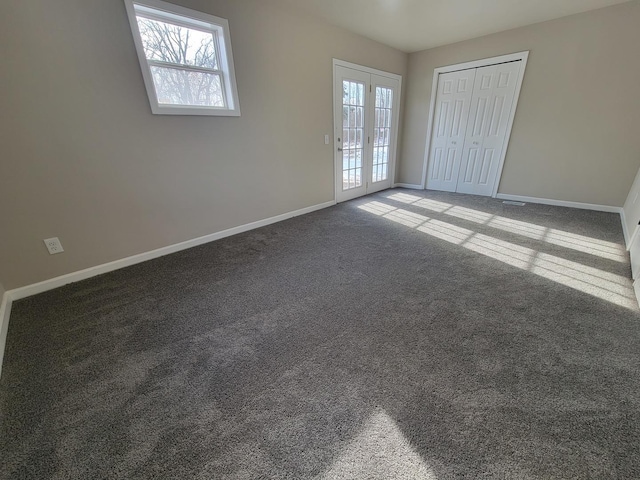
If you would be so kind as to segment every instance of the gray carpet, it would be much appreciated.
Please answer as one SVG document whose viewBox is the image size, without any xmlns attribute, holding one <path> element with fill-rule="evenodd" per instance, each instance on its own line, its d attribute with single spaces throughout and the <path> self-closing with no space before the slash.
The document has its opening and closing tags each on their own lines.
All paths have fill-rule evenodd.
<svg viewBox="0 0 640 480">
<path fill-rule="evenodd" d="M 490 198 L 395 189 L 71 285 L 14 303 L 0 388 L 0 477 L 37 479 L 340 478 L 430 479 L 475 478 L 640 478 L 640 317 L 634 301 L 618 215 L 537 205 L 511 206 Z"/>
</svg>

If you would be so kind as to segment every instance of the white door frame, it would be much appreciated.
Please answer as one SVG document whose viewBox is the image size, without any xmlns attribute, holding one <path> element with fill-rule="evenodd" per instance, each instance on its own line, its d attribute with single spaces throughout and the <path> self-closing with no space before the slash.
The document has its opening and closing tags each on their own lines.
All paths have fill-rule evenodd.
<svg viewBox="0 0 640 480">
<path fill-rule="evenodd" d="M 402 76 L 397 74 L 376 69 L 333 58 L 332 76 L 333 88 L 333 108 L 332 106 L 333 117 L 332 121 L 334 134 L 333 139 L 334 150 L 333 151 L 334 181 L 334 201 L 337 201 L 338 170 L 337 167 L 337 149 L 339 146 L 337 142 L 338 137 L 335 122 L 336 114 L 335 110 L 337 101 L 335 83 L 336 67 L 340 66 L 356 70 L 370 74 L 390 78 L 398 81 L 398 107 L 395 111 L 393 120 L 396 126 L 393 133 L 393 145 L 389 160 L 389 169 L 392 188 L 395 184 L 397 146 L 398 142 L 399 123 L 402 93 Z M 341 176 L 339 181 L 342 182 Z"/>
<path fill-rule="evenodd" d="M 422 177 L 422 188 L 426 190 L 428 165 L 430 154 L 432 133 L 434 122 L 434 115 L 439 78 L 440 74 L 449 73 L 462 70 L 487 66 L 514 61 L 522 60 L 522 65 L 517 82 L 514 99 L 509 118 L 505 138 L 505 145 L 501 154 L 499 161 L 497 176 L 491 197 L 496 197 L 501 178 L 514 120 L 528 58 L 529 51 L 515 53 L 441 67 L 434 69 L 430 102 L 426 146 Z"/>
</svg>

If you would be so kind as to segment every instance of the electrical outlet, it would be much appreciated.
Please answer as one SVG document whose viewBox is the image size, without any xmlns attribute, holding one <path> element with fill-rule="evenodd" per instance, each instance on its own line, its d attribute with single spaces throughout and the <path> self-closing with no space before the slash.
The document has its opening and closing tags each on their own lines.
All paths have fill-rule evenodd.
<svg viewBox="0 0 640 480">
<path fill-rule="evenodd" d="M 61 244 L 59 239 L 56 237 L 52 237 L 54 238 L 44 239 L 44 242 L 50 254 L 56 254 L 64 252 L 64 250 Z"/>
<path fill-rule="evenodd" d="M 325 145 L 329 145 L 330 141 L 330 139 L 329 135 L 325 135 L 324 138 Z"/>
</svg>

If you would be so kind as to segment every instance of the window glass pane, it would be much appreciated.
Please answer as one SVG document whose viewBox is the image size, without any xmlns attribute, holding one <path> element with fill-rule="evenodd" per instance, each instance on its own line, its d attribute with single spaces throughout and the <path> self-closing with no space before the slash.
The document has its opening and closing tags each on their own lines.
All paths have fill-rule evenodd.
<svg viewBox="0 0 640 480">
<path fill-rule="evenodd" d="M 355 126 L 362 127 L 363 127 L 364 109 L 363 107 L 357 107 L 357 125 Z"/>
<path fill-rule="evenodd" d="M 200 106 L 225 107 L 221 79 L 219 74 L 155 66 L 151 66 L 152 73 L 159 104 Z"/>
<path fill-rule="evenodd" d="M 213 32 L 205 32 L 138 16 L 137 20 L 146 57 L 150 60 L 169 62 L 173 63 L 214 69 L 218 69 Z"/>
<path fill-rule="evenodd" d="M 383 108 L 385 107 L 384 100 L 384 93 L 382 88 L 378 87 L 376 87 L 376 104 L 375 106 L 379 108 Z"/>
<path fill-rule="evenodd" d="M 355 83 L 350 83 L 350 95 L 349 102 L 352 106 L 357 104 L 357 97 L 356 90 L 357 92 L 357 87 Z"/>
</svg>

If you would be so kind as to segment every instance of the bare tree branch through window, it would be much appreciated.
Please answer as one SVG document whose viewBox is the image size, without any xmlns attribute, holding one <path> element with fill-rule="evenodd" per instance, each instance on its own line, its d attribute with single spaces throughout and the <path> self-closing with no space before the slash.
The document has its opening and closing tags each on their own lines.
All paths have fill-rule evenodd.
<svg viewBox="0 0 640 480">
<path fill-rule="evenodd" d="M 166 104 L 225 107 L 222 75 L 218 70 L 215 33 L 198 30 L 139 16 L 137 20 L 145 54 L 149 61 L 159 103 Z"/>
</svg>

